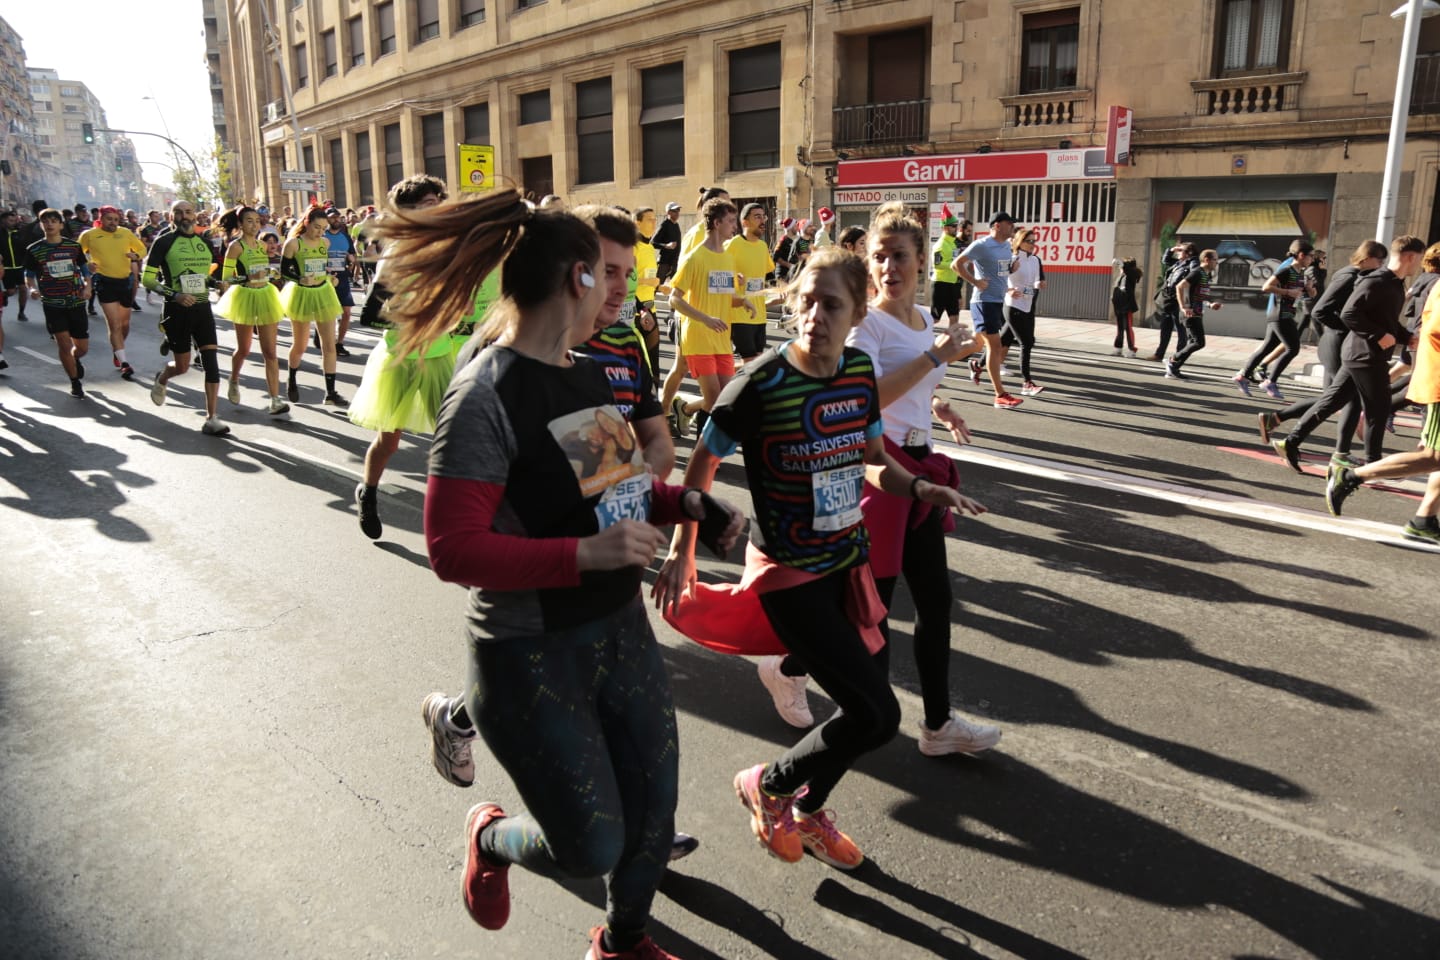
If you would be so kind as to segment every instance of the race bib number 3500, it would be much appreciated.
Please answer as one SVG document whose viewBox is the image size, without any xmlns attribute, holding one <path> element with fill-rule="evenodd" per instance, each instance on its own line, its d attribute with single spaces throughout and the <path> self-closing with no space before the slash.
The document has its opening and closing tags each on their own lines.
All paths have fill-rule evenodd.
<svg viewBox="0 0 1440 960">
<path fill-rule="evenodd" d="M 811 475 L 814 517 L 813 528 L 818 531 L 832 532 L 846 529 L 862 521 L 860 503 L 864 477 L 864 464 L 853 464 L 817 472 Z"/>
<path fill-rule="evenodd" d="M 605 529 L 622 520 L 630 519 L 644 522 L 648 521 L 652 478 L 648 472 L 629 477 L 607 488 L 595 508 L 600 530 Z"/>
</svg>

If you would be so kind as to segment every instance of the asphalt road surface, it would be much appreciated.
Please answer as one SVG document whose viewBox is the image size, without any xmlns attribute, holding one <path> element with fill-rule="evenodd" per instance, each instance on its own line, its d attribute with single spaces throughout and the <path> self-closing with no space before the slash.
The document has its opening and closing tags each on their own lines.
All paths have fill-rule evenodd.
<svg viewBox="0 0 1440 960">
<path fill-rule="evenodd" d="M 869 858 L 855 873 L 769 859 L 755 844 L 729 783 L 738 768 L 773 758 L 799 735 L 777 718 L 750 662 L 705 652 L 655 620 L 671 673 L 683 749 L 678 824 L 703 845 L 668 874 L 655 904 L 654 938 L 684 960 L 715 958 L 1440 957 L 1440 811 L 1436 810 L 1437 554 L 1397 540 L 1419 486 L 1360 491 L 1341 521 L 1325 514 L 1319 476 L 1296 477 L 1256 441 L 1255 410 L 1210 368 L 1179 384 L 1132 360 L 1041 349 L 1035 375 L 1049 389 L 1014 412 L 996 411 L 958 368 L 948 384 L 976 435 L 959 457 L 967 491 L 991 509 L 948 541 L 955 591 L 952 678 L 956 707 L 1002 725 L 1002 744 L 983 759 L 925 759 L 915 748 L 919 706 L 904 592 L 896 605 L 894 674 L 906 715 L 899 738 L 863 760 L 831 798 L 839 822 Z M 201 436 L 199 369 L 178 380 L 164 409 L 149 403 L 147 378 L 159 365 L 153 310 L 136 316 L 130 351 L 144 382 L 120 382 L 97 337 L 84 401 L 71 399 L 41 324 L 6 321 L 8 370 L 0 375 L 0 811 L 0 956 L 20 958 L 580 958 L 604 898 L 598 882 L 561 885 L 513 871 L 514 916 L 498 934 L 476 928 L 458 901 L 465 809 L 482 798 L 517 805 L 513 788 L 479 745 L 477 785 L 462 792 L 434 774 L 418 706 L 426 692 L 460 686 L 462 591 L 429 572 L 420 528 L 426 440 L 408 436 L 381 489 L 385 538 L 373 544 L 359 534 L 350 498 L 368 436 L 323 406 L 312 352 L 293 419 L 276 425 L 262 413 L 259 362 L 246 366 L 244 410 L 221 403 L 230 438 Z M 721 495 L 744 503 L 736 460 L 720 469 Z M 342 393 L 352 394 L 365 359 L 361 351 L 340 366 Z M 1403 417 L 1390 450 L 1414 443 L 1415 420 Z M 705 576 L 736 578 L 738 566 L 708 561 Z M 1311 441 L 1318 472 L 1330 433 Z M 834 709 L 812 686 L 817 716 Z"/>
</svg>

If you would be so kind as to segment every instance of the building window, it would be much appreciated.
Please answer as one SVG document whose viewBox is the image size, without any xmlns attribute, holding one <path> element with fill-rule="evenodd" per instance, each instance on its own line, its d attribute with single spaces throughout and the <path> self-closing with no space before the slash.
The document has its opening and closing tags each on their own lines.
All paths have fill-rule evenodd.
<svg viewBox="0 0 1440 960">
<path fill-rule="evenodd" d="M 301 161 L 301 169 L 306 172 L 315 172 L 315 154 L 313 145 L 308 144 L 303 147 Z"/>
<path fill-rule="evenodd" d="M 685 171 L 684 112 L 684 63 L 678 62 L 641 71 L 642 178 L 683 176 Z"/>
<path fill-rule="evenodd" d="M 357 203 L 361 205 L 370 205 L 375 203 L 370 136 L 368 132 L 356 134 L 354 140 L 354 152 L 357 177 Z"/>
<path fill-rule="evenodd" d="M 35 105 L 40 112 L 53 112 L 53 101 L 46 100 L 44 101 L 40 101 Z"/>
<path fill-rule="evenodd" d="M 424 172 L 440 179 L 446 179 L 446 161 L 447 153 L 444 129 L 444 115 L 440 113 L 421 116 L 421 136 Z"/>
<path fill-rule="evenodd" d="M 548 156 L 521 158 L 522 176 L 522 186 L 526 195 L 538 200 L 554 192 L 552 157 Z"/>
<path fill-rule="evenodd" d="M 69 98 L 78 97 L 79 93 L 78 88 L 71 86 L 62 86 L 60 89 L 60 93 L 61 97 Z"/>
<path fill-rule="evenodd" d="M 516 10 L 523 10 L 538 6 L 547 1 L 545 0 L 516 0 Z"/>
<path fill-rule="evenodd" d="M 576 129 L 578 158 L 577 183 L 611 182 L 614 178 L 613 117 L 611 78 L 606 77 L 576 84 Z"/>
<path fill-rule="evenodd" d="M 486 12 L 485 0 L 459 0 L 458 18 L 461 29 L 484 21 Z"/>
<path fill-rule="evenodd" d="M 79 113 L 80 109 L 78 105 L 72 104 L 65 104 L 63 107 L 63 113 Z"/>
<path fill-rule="evenodd" d="M 490 144 L 490 126 L 489 107 L 488 102 L 465 107 L 463 112 L 464 142 L 468 144 Z"/>
<path fill-rule="evenodd" d="M 416 28 L 415 44 L 418 44 L 440 36 L 439 0 L 414 0 L 414 13 Z"/>
<path fill-rule="evenodd" d="M 1216 75 L 1244 74 L 1259 71 L 1277 71 L 1286 68 L 1293 4 L 1288 0 L 1222 0 L 1217 9 L 1219 20 L 1216 32 Z"/>
<path fill-rule="evenodd" d="M 363 18 L 357 15 L 346 21 L 348 44 L 349 65 L 353 68 L 365 64 L 365 50 Z"/>
<path fill-rule="evenodd" d="M 746 170 L 778 167 L 780 152 L 780 114 L 781 44 L 775 43 L 732 51 L 729 55 L 729 143 L 730 153 L 729 170 Z"/>
<path fill-rule="evenodd" d="M 524 125 L 545 122 L 551 120 L 550 91 L 546 89 L 522 94 L 519 98 L 519 125 Z"/>
<path fill-rule="evenodd" d="M 404 178 L 404 166 L 400 123 L 396 123 L 385 126 L 382 131 L 386 180 L 387 189 L 397 183 Z"/>
<path fill-rule="evenodd" d="M 1021 69 L 1021 94 L 1076 88 L 1077 82 L 1079 7 L 1028 15 L 1023 18 L 1022 60 Z"/>
<path fill-rule="evenodd" d="M 377 5 L 374 9 L 376 17 L 378 38 L 378 54 L 377 59 L 393 52 L 397 49 L 394 6 L 392 1 Z"/>
<path fill-rule="evenodd" d="M 295 89 L 307 87 L 309 77 L 306 44 L 300 43 L 295 45 L 294 50 L 293 69 L 294 83 Z"/>
<path fill-rule="evenodd" d="M 329 180 L 331 196 L 337 206 L 347 206 L 343 149 L 343 140 L 336 138 L 328 142 L 329 162 Z"/>
<path fill-rule="evenodd" d="M 338 73 L 338 52 L 335 31 L 331 29 L 321 33 L 322 51 L 324 59 L 324 78 L 335 77 Z"/>
</svg>

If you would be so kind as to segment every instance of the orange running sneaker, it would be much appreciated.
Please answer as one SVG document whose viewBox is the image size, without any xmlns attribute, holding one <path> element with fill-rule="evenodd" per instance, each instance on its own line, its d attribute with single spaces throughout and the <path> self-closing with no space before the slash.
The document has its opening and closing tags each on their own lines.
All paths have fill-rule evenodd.
<svg viewBox="0 0 1440 960">
<path fill-rule="evenodd" d="M 845 834 L 834 826 L 832 810 L 823 810 L 808 816 L 798 811 L 793 815 L 796 831 L 804 848 L 821 861 L 842 870 L 853 870 L 863 862 L 864 856 L 855 843 Z"/>
<path fill-rule="evenodd" d="M 739 800 L 752 812 L 751 825 L 758 842 L 773 856 L 786 862 L 793 863 L 802 860 L 804 849 L 797 834 L 792 812 L 793 796 L 778 797 L 768 794 L 759 786 L 767 765 L 760 764 L 741 771 L 734 777 L 734 787 Z"/>
</svg>

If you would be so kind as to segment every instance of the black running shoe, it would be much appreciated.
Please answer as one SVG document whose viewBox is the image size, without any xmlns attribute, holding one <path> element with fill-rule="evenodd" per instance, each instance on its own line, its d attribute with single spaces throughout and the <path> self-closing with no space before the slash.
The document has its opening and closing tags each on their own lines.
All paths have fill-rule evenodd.
<svg viewBox="0 0 1440 960">
<path fill-rule="evenodd" d="M 341 343 L 337 343 L 335 348 L 337 356 L 346 357 L 351 356 L 351 353 Z"/>
<path fill-rule="evenodd" d="M 1341 517 L 1344 501 L 1363 483 L 1351 471 L 1332 463 L 1327 469 L 1325 497 L 1328 510 L 1334 516 Z"/>
<path fill-rule="evenodd" d="M 694 852 L 700 846 L 698 839 L 686 834 L 677 831 L 674 835 L 669 857 L 671 862 L 684 858 Z"/>
<path fill-rule="evenodd" d="M 344 409 L 348 408 L 349 402 L 337 392 L 331 392 L 326 394 L 324 401 L 326 405 Z"/>
<path fill-rule="evenodd" d="M 71 379 L 70 395 L 75 398 L 83 398 L 85 395 L 80 379 Z"/>
<path fill-rule="evenodd" d="M 18 313 L 17 320 L 20 322 L 28 322 L 29 318 L 23 310 Z"/>
<path fill-rule="evenodd" d="M 378 539 L 383 534 L 383 526 L 378 514 L 377 492 L 368 490 L 362 482 L 355 488 L 354 499 L 357 507 L 360 527 L 365 536 L 373 540 Z"/>
<path fill-rule="evenodd" d="M 1419 524 L 1412 518 L 1402 530 L 1403 535 L 1408 538 L 1434 543 L 1440 546 L 1440 525 Z M 675 859 L 673 849 L 671 859 Z M 1430 518 L 1433 524 L 1435 518 Z"/>
<path fill-rule="evenodd" d="M 122 379 L 129 381 L 134 380 L 134 368 L 127 362 L 122 362 L 120 365 L 120 371 Z"/>
<path fill-rule="evenodd" d="M 1300 449 L 1298 443 L 1290 441 L 1288 436 L 1272 441 L 1272 447 L 1286 462 L 1295 472 L 1303 475 L 1304 472 L 1300 462 Z"/>
</svg>

